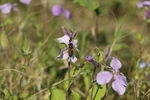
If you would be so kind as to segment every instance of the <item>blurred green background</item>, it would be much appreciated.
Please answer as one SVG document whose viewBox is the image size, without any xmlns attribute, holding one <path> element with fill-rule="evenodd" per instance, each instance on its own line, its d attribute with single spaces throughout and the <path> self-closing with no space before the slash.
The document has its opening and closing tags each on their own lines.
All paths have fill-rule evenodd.
<svg viewBox="0 0 150 100">
<path fill-rule="evenodd" d="M 146 67 L 142 69 L 139 68 L 139 63 L 143 61 L 146 62 L 150 62 L 150 23 L 143 19 L 144 15 L 144 9 L 140 9 L 136 7 L 136 3 L 140 1 L 136 0 L 97 0 L 100 14 L 99 16 L 91 9 L 84 5 L 78 3 L 78 0 L 34 0 L 27 6 L 20 3 L 19 0 L 1 0 L 0 3 L 1 5 L 8 2 L 13 3 L 17 3 L 18 12 L 13 11 L 7 15 L 0 13 L 0 96 L 1 100 L 50 100 L 51 89 L 54 84 L 55 83 L 65 79 L 66 74 L 67 70 L 67 62 L 65 61 L 55 59 L 59 54 L 61 46 L 56 39 L 64 35 L 60 27 L 64 26 L 67 28 L 78 32 L 77 37 L 76 37 L 79 41 L 79 51 L 78 60 L 72 67 L 75 73 L 84 68 L 87 72 L 92 73 L 93 68 L 92 64 L 88 63 L 84 61 L 85 56 L 89 54 L 96 56 L 97 54 L 95 48 L 98 48 L 102 52 L 103 52 L 114 43 L 113 50 L 111 56 L 115 56 L 122 62 L 123 66 L 121 70 L 128 79 L 128 84 L 127 89 L 124 95 L 120 96 L 111 89 L 111 86 L 108 86 L 106 90 L 106 94 L 102 100 L 150 100 L 150 80 L 147 80 L 147 78 L 150 74 L 150 68 Z M 90 85 L 90 75 L 84 73 L 74 79 L 73 92 L 74 90 L 74 96 L 72 100 L 85 100 L 86 92 Z M 58 4 L 67 9 L 71 11 L 73 18 L 70 20 L 65 19 L 64 16 L 55 17 L 52 15 L 51 8 L 54 4 Z M 59 91 L 54 100 L 65 100 L 58 98 L 65 90 L 65 82 L 63 82 L 57 86 L 61 91 Z M 94 34 L 95 28 L 97 29 L 97 34 Z M 86 1 L 90 2 L 94 2 L 94 0 L 88 0 Z"/>
</svg>

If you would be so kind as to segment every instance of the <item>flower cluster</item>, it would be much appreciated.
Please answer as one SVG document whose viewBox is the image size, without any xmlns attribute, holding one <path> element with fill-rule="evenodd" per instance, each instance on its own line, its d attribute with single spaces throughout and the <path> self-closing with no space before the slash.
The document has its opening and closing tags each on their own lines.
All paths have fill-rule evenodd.
<svg viewBox="0 0 150 100">
<path fill-rule="evenodd" d="M 4 3 L 6 4 L 0 5 L 0 11 L 4 14 L 8 14 L 12 11 L 17 11 L 19 9 L 16 8 L 17 4 L 17 3 L 12 4 L 8 3 Z M 31 1 L 32 0 L 20 0 L 21 3 L 25 5 L 29 5 Z"/>
<path fill-rule="evenodd" d="M 137 5 L 138 8 L 148 7 L 150 7 L 150 1 L 144 1 L 142 2 L 138 2 Z M 149 17 L 150 19 L 150 9 L 148 8 L 145 10 L 145 14 L 144 18 L 146 21 Z"/>
<path fill-rule="evenodd" d="M 65 18 L 67 19 L 71 19 L 72 17 L 72 15 L 70 11 L 61 7 L 60 5 L 54 5 L 52 8 L 52 14 L 55 16 L 59 16 L 63 14 L 64 14 Z"/>
<path fill-rule="evenodd" d="M 76 56 L 74 54 L 74 50 L 79 51 L 77 47 L 78 46 L 77 43 L 78 45 L 78 40 L 73 40 L 75 37 L 77 33 L 75 32 L 70 31 L 65 28 L 63 28 L 63 30 L 64 36 L 59 38 L 58 37 L 58 41 L 61 43 L 64 43 L 66 46 L 66 48 L 62 49 L 59 56 L 56 57 L 59 59 L 64 59 L 62 60 L 67 59 L 68 59 L 69 62 L 71 62 L 75 63 L 77 60 Z"/>
<path fill-rule="evenodd" d="M 16 3 L 14 4 L 6 3 L 0 6 L 0 9 L 3 14 L 7 14 L 11 12 L 11 10 L 15 11 L 17 3 L 16 5 Z"/>
<path fill-rule="evenodd" d="M 103 71 L 98 73 L 96 77 L 96 80 L 98 84 L 103 85 L 108 83 L 111 82 L 112 79 L 112 87 L 114 91 L 115 91 L 120 95 L 124 94 L 125 90 L 125 88 L 127 85 L 127 81 L 125 76 L 120 74 L 119 72 L 119 68 L 120 69 L 122 65 L 120 61 L 116 58 L 113 57 L 111 61 L 110 65 L 112 69 L 112 72 L 108 71 Z"/>
</svg>

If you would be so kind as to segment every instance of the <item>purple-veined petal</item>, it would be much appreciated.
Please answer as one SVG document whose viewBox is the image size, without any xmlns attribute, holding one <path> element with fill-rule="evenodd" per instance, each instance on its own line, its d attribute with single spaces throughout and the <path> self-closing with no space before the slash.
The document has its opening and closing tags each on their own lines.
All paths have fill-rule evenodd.
<svg viewBox="0 0 150 100">
<path fill-rule="evenodd" d="M 6 3 L 2 5 L 1 4 L 0 9 L 3 14 L 6 14 L 10 13 L 11 9 L 12 9 L 12 5 L 10 3 Z"/>
<path fill-rule="evenodd" d="M 29 5 L 32 0 L 20 0 L 21 3 L 27 5 Z"/>
<path fill-rule="evenodd" d="M 150 1 L 144 1 L 142 2 L 138 2 L 137 5 L 138 8 L 146 7 L 150 7 Z"/>
<path fill-rule="evenodd" d="M 64 10 L 64 14 L 66 19 L 71 19 L 72 17 L 72 15 L 70 11 L 68 10 Z"/>
<path fill-rule="evenodd" d="M 101 85 L 109 83 L 113 76 L 113 74 L 112 73 L 107 71 L 102 71 L 104 72 L 99 72 L 96 77 L 96 79 L 97 83 Z"/>
<path fill-rule="evenodd" d="M 76 56 L 73 56 L 70 58 L 71 62 L 75 63 L 77 60 Z"/>
<path fill-rule="evenodd" d="M 77 33 L 78 32 L 73 32 L 72 34 L 72 38 L 76 38 L 75 37 Z"/>
<path fill-rule="evenodd" d="M 125 89 L 126 89 L 124 85 L 117 79 L 112 82 L 112 86 L 113 90 L 117 92 L 119 95 L 123 95 L 125 93 Z"/>
<path fill-rule="evenodd" d="M 117 58 L 113 57 L 111 61 L 110 66 L 115 70 L 113 71 L 118 72 L 122 65 L 121 63 Z"/>
<path fill-rule="evenodd" d="M 61 43 L 65 43 L 67 46 L 69 43 L 70 37 L 68 35 L 64 35 L 63 37 L 58 38 L 58 41 Z"/>
<path fill-rule="evenodd" d="M 59 5 L 54 5 L 52 8 L 52 13 L 54 16 L 58 16 L 62 14 L 63 12 L 63 8 Z"/>
<path fill-rule="evenodd" d="M 78 44 L 78 40 L 73 40 L 72 43 L 75 48 L 77 48 Z"/>
<path fill-rule="evenodd" d="M 59 56 L 56 57 L 61 60 L 62 59 L 63 60 L 68 58 L 69 57 L 68 50 L 67 48 L 63 49 L 62 49 Z"/>
<path fill-rule="evenodd" d="M 63 30 L 64 35 L 68 35 L 70 38 L 70 33 L 68 31 L 65 27 L 62 27 L 62 32 Z"/>
<path fill-rule="evenodd" d="M 118 74 L 118 75 L 114 77 L 114 79 L 119 81 L 122 85 L 127 86 L 127 80 L 125 76 Z"/>
</svg>

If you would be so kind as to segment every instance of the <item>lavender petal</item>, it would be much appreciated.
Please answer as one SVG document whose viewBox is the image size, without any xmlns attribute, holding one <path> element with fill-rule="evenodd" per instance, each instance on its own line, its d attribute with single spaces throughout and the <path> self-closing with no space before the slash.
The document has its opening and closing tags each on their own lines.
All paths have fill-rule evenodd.
<svg viewBox="0 0 150 100">
<path fill-rule="evenodd" d="M 11 12 L 12 6 L 10 3 L 6 3 L 2 5 L 1 4 L 0 9 L 3 14 L 7 14 Z"/>
<path fill-rule="evenodd" d="M 127 86 L 127 80 L 125 76 L 119 74 L 113 78 L 116 80 L 120 80 L 119 81 L 122 85 Z"/>
<path fill-rule="evenodd" d="M 75 63 L 77 60 L 76 56 L 74 56 L 70 58 L 71 60 L 71 62 Z"/>
<path fill-rule="evenodd" d="M 120 61 L 116 58 L 113 57 L 111 61 L 110 66 L 113 68 L 115 72 L 118 72 L 122 65 Z"/>
<path fill-rule="evenodd" d="M 107 71 L 102 71 L 104 72 L 99 72 L 96 77 L 96 79 L 97 83 L 101 85 L 109 83 L 113 76 L 113 74 L 112 73 Z"/>
<path fill-rule="evenodd" d="M 64 35 L 63 37 L 58 38 L 58 41 L 61 43 L 65 43 L 67 46 L 69 43 L 70 37 L 68 35 Z"/>
<path fill-rule="evenodd" d="M 29 5 L 32 0 L 20 0 L 20 2 L 26 5 Z"/>
<path fill-rule="evenodd" d="M 117 92 L 119 95 L 123 95 L 125 93 L 125 89 L 126 89 L 124 85 L 122 85 L 122 84 L 117 78 L 116 80 L 112 82 L 112 86 L 113 90 Z"/>
<path fill-rule="evenodd" d="M 138 2 L 137 5 L 138 8 L 146 7 L 150 7 L 150 1 L 144 1 L 142 2 Z"/>
<path fill-rule="evenodd" d="M 62 59 L 63 60 L 68 58 L 69 57 L 68 50 L 67 48 L 63 49 L 62 49 L 59 56 L 56 57 L 60 60 Z"/>
</svg>

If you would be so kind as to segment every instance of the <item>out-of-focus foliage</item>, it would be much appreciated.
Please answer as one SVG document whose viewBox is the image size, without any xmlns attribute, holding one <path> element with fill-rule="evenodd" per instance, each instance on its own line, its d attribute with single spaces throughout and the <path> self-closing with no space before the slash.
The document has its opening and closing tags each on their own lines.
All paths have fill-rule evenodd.
<svg viewBox="0 0 150 100">
<path fill-rule="evenodd" d="M 135 6 L 138 0 L 63 0 L 32 0 L 28 6 L 24 5 L 17 0 L 0 0 L 0 5 L 8 2 L 17 4 L 18 11 L 13 11 L 9 14 L 5 15 L 0 12 L 0 99 L 5 100 L 64 100 L 66 96 L 66 92 L 68 87 L 67 61 L 61 60 L 57 60 L 56 58 L 59 54 L 61 48 L 64 48 L 64 45 L 59 45 L 57 38 L 63 36 L 63 33 L 60 27 L 64 26 L 70 29 L 78 32 L 77 37 L 76 37 L 79 41 L 79 53 L 77 53 L 78 61 L 71 66 L 71 78 L 72 76 L 71 96 L 72 100 L 90 100 L 91 91 L 91 87 L 94 83 L 93 99 L 98 100 L 119 100 L 150 100 L 150 78 L 150 67 L 139 68 L 139 63 L 144 61 L 145 62 L 150 63 L 150 26 L 149 21 L 145 21 L 143 18 L 144 14 L 144 9 L 139 9 Z M 119 58 L 123 65 L 121 71 L 127 77 L 128 83 L 127 89 L 124 95 L 120 96 L 112 90 L 110 85 L 102 86 L 96 84 L 95 80 L 92 80 L 92 76 L 94 68 L 93 65 L 84 60 L 85 56 L 90 54 L 94 56 L 97 61 L 101 62 L 105 51 L 107 47 L 111 47 L 111 56 Z M 69 21 L 62 16 L 55 17 L 52 15 L 51 8 L 54 4 L 59 4 L 72 12 L 73 18 Z M 98 9 L 99 14 L 95 14 L 95 9 Z M 96 74 L 101 70 L 97 69 Z M 108 60 L 107 65 L 109 66 L 109 61 Z"/>
</svg>

